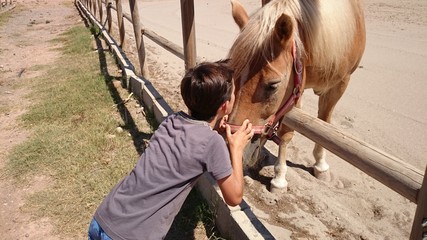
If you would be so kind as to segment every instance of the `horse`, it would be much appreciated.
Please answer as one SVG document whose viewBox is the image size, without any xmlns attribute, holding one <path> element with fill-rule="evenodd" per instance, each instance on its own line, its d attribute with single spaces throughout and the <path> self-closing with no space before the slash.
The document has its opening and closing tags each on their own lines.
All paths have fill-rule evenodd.
<svg viewBox="0 0 427 240">
<path fill-rule="evenodd" d="M 270 182 L 270 191 L 287 191 L 288 183 L 286 179 L 286 149 L 295 132 L 282 122 L 283 116 L 293 107 L 301 108 L 301 99 L 304 89 L 312 89 L 318 97 L 318 118 L 330 124 L 333 110 L 347 88 L 351 75 L 358 67 L 365 49 L 366 36 L 363 7 L 361 0 L 330 0 L 326 1 L 316 0 L 262 0 L 262 6 L 249 16 L 241 3 L 237 0 L 231 0 L 233 18 L 240 30 L 228 53 L 230 64 L 234 69 L 235 102 L 233 109 L 227 119 L 233 130 L 246 119 L 250 120 L 257 135 L 256 149 L 246 147 L 245 156 L 252 156 L 252 160 L 244 159 L 245 163 L 257 161 L 261 147 L 271 138 L 278 144 L 278 156 L 274 164 L 274 176 Z M 316 143 L 313 152 L 315 163 L 313 167 L 315 177 L 330 182 L 329 166 L 325 157 L 325 149 Z"/>
</svg>

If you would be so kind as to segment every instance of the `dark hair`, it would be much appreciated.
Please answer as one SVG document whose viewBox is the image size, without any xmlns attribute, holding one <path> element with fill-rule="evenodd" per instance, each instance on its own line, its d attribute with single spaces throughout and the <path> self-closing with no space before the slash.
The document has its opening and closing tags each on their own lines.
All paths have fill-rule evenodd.
<svg viewBox="0 0 427 240">
<path fill-rule="evenodd" d="M 232 90 L 232 82 L 233 70 L 228 64 L 228 60 L 222 60 L 215 62 L 204 62 L 191 69 L 189 69 L 183 78 L 181 84 L 181 95 L 190 112 L 190 114 L 194 119 L 209 121 L 215 116 L 217 111 L 222 104 L 231 98 Z"/>
</svg>

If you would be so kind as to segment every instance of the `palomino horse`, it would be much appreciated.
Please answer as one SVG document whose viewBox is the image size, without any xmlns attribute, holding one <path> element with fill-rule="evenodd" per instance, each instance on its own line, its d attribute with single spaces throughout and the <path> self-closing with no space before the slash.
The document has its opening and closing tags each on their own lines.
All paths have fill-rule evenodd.
<svg viewBox="0 0 427 240">
<path fill-rule="evenodd" d="M 286 148 L 294 134 L 293 130 L 282 123 L 283 115 L 295 105 L 300 108 L 299 99 L 303 89 L 311 88 L 319 96 L 318 109 L 318 118 L 330 123 L 333 109 L 345 91 L 351 75 L 358 66 L 363 54 L 365 46 L 365 27 L 363 10 L 361 0 L 275 0 L 267 3 L 263 0 L 263 6 L 249 17 L 242 5 L 236 0 L 231 0 L 233 17 L 240 28 L 240 32 L 231 48 L 228 56 L 235 71 L 234 77 L 236 93 L 236 98 L 233 110 L 228 119 L 230 124 L 241 124 L 245 119 L 249 119 L 254 126 L 256 133 L 260 134 L 258 149 L 253 155 L 256 159 L 260 148 L 264 145 L 268 138 L 274 138 L 279 145 L 278 157 L 274 166 L 275 176 L 271 181 L 271 190 L 277 190 L 286 191 L 288 183 L 285 177 L 287 171 L 286 160 Z M 323 147 L 316 143 L 313 153 L 316 162 L 314 166 L 314 173 L 317 178 L 326 179 L 330 178 L 328 165 L 325 159 L 325 151 Z"/>
</svg>

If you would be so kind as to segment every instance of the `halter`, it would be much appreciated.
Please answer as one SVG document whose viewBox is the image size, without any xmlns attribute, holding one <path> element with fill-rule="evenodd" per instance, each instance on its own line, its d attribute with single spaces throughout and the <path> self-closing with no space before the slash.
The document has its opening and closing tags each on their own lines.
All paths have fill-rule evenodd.
<svg viewBox="0 0 427 240">
<path fill-rule="evenodd" d="M 296 104 L 298 100 L 302 94 L 302 88 L 301 90 L 303 80 L 302 76 L 303 64 L 301 60 L 301 54 L 298 48 L 296 41 L 294 39 L 294 43 L 292 49 L 293 64 L 295 73 L 294 76 L 294 88 L 292 94 L 270 119 L 265 125 L 258 125 L 252 127 L 255 134 L 261 134 L 266 136 L 268 140 L 273 140 L 276 144 L 280 144 L 281 140 L 277 135 L 279 123 L 287 111 Z M 233 133 L 241 126 L 230 124 Z"/>
</svg>

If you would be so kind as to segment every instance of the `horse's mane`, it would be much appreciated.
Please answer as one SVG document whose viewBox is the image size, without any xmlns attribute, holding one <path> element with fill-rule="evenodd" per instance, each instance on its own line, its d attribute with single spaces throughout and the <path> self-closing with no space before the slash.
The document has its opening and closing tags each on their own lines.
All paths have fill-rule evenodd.
<svg viewBox="0 0 427 240">
<path fill-rule="evenodd" d="M 312 65 L 321 69 L 327 74 L 333 74 L 333 70 L 349 47 L 352 43 L 353 36 L 356 23 L 350 14 L 356 14 L 352 4 L 345 0 L 326 1 L 316 0 L 312 1 L 290 0 L 274 0 L 269 3 L 252 14 L 249 21 L 241 31 L 229 52 L 229 57 L 234 68 L 236 76 L 240 76 L 243 74 L 248 74 L 249 69 L 245 69 L 249 61 L 259 61 L 262 57 L 271 56 L 272 44 L 272 31 L 279 16 L 284 13 L 291 17 L 294 21 L 294 38 L 302 52 L 302 56 L 308 58 Z"/>
</svg>

